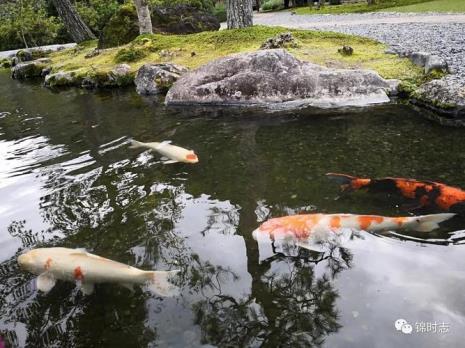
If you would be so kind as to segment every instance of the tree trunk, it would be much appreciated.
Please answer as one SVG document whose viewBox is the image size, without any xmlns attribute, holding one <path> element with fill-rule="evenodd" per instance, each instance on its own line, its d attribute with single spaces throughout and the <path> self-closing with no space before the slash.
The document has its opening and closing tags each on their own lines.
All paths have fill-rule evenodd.
<svg viewBox="0 0 465 348">
<path fill-rule="evenodd" d="M 53 3 L 60 17 L 63 21 L 68 32 L 73 40 L 78 43 L 87 40 L 96 39 L 95 35 L 92 32 L 83 21 L 77 12 L 71 4 L 69 0 L 52 0 Z"/>
<path fill-rule="evenodd" d="M 134 0 L 138 17 L 139 27 L 139 33 L 142 34 L 152 34 L 153 32 L 152 25 L 151 16 L 148 4 L 148 0 Z"/>
<path fill-rule="evenodd" d="M 243 28 L 248 27 L 253 25 L 253 17 L 252 0 L 226 0 L 227 18 L 227 25 L 228 29 Z"/>
<path fill-rule="evenodd" d="M 375 4 L 375 0 L 367 0 L 368 4 L 368 5 L 372 5 Z"/>
</svg>

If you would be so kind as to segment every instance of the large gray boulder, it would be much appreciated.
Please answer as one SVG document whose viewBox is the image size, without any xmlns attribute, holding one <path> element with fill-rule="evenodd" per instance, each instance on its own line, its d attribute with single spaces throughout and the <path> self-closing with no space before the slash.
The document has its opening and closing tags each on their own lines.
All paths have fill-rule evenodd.
<svg viewBox="0 0 465 348">
<path fill-rule="evenodd" d="M 142 66 L 138 71 L 135 78 L 136 90 L 139 94 L 148 95 L 161 94 L 165 94 L 173 84 L 173 83 L 179 79 L 182 74 L 188 71 L 185 67 L 179 65 L 167 63 L 168 64 L 154 64 L 150 63 Z"/>
<path fill-rule="evenodd" d="M 353 70 L 331 69 L 298 60 L 282 48 L 234 55 L 216 60 L 183 75 L 173 86 L 169 91 L 165 99 L 167 104 L 231 104 L 254 105 L 272 104 L 287 107 L 311 106 L 324 107 L 359 106 L 389 101 L 388 94 L 397 88 L 395 84 L 380 77 L 376 72 L 365 70 Z"/>
</svg>

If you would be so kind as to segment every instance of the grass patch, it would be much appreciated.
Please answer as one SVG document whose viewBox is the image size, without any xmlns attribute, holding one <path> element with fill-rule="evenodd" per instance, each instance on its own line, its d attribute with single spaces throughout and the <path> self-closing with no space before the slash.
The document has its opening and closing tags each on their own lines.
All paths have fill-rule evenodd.
<svg viewBox="0 0 465 348">
<path fill-rule="evenodd" d="M 287 49 L 299 59 L 329 67 L 342 68 L 353 68 L 372 69 L 379 72 L 384 78 L 393 78 L 417 84 L 424 80 L 424 75 L 421 68 L 414 65 L 407 59 L 384 53 L 386 46 L 371 39 L 330 32 L 295 30 L 277 27 L 254 26 L 246 29 L 227 30 L 186 35 L 142 35 L 129 44 L 121 47 L 104 50 L 97 56 L 90 58 L 84 56 L 96 47 L 97 41 L 89 42 L 76 48 L 50 54 L 54 72 L 61 70 L 68 71 L 78 70 L 80 74 L 93 73 L 107 73 L 120 61 L 130 62 L 131 71 L 135 73 L 140 66 L 146 63 L 158 63 L 171 62 L 183 65 L 189 68 L 195 68 L 215 59 L 235 53 L 256 51 L 265 40 L 280 33 L 290 31 L 299 43 L 298 47 Z M 355 50 L 352 56 L 344 56 L 337 52 L 344 45 L 350 46 Z"/>
<path fill-rule="evenodd" d="M 452 12 L 465 13 L 465 0 L 437 0 L 433 1 L 430 1 L 423 3 L 412 5 L 407 6 L 395 7 L 388 9 L 389 11 L 400 12 Z"/>
<path fill-rule="evenodd" d="M 366 2 L 364 3 L 347 4 L 337 5 L 326 5 L 322 7 L 318 11 L 313 5 L 306 7 L 302 7 L 294 9 L 297 14 L 333 14 L 354 13 L 358 13 L 373 12 L 382 10 L 391 11 L 391 8 L 397 8 L 401 6 L 405 6 L 418 4 L 423 3 L 430 1 L 431 0 L 378 0 L 377 3 L 369 6 Z M 444 3 L 450 0 L 442 0 Z M 462 0 L 456 0 L 459 1 L 464 1 Z"/>
</svg>

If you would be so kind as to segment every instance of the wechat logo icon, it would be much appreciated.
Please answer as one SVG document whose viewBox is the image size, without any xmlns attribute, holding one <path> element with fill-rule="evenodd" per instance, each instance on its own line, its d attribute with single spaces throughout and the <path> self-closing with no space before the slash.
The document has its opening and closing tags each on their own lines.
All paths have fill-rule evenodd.
<svg viewBox="0 0 465 348">
<path fill-rule="evenodd" d="M 397 319 L 394 324 L 395 327 L 397 331 L 400 331 L 405 334 L 411 334 L 413 330 L 412 326 L 404 319 Z"/>
</svg>

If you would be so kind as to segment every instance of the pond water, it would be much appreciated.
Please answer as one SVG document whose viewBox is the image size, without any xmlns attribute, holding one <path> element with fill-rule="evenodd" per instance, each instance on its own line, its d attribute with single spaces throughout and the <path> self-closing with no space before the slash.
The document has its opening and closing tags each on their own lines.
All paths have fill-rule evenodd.
<svg viewBox="0 0 465 348">
<path fill-rule="evenodd" d="M 336 185 L 325 178 L 327 171 L 372 177 L 393 176 L 433 179 L 465 188 L 464 129 L 444 128 L 422 118 L 418 111 L 403 105 L 377 106 L 364 111 L 266 113 L 258 111 L 166 108 L 153 98 L 138 97 L 131 89 L 97 92 L 73 89 L 57 93 L 42 87 L 39 82 L 21 83 L 10 79 L 6 72 L 0 75 L 0 334 L 10 347 L 35 347 L 279 347 L 457 347 L 462 344 L 465 325 L 465 246 L 459 242 L 438 244 L 412 239 L 422 235 L 406 233 L 410 238 L 365 234 L 365 238 L 324 256 L 301 249 L 297 254 L 278 253 L 265 258 L 251 232 L 266 218 L 304 212 L 351 213 L 405 215 L 398 198 L 361 193 L 341 196 Z M 34 276 L 19 270 L 15 258 L 26 249 L 47 246 L 83 248 L 93 253 L 147 270 L 180 269 L 181 296 L 163 299 L 139 288 L 134 291 L 112 284 L 98 285 L 93 295 L 83 296 L 72 283 L 59 282 L 47 295 L 36 291 Z M 156 153 L 127 149 L 130 136 L 141 141 L 172 140 L 175 144 L 194 149 L 201 159 L 198 165 L 177 164 L 163 165 Z M 465 223 L 459 220 L 426 237 L 447 240 L 451 231 L 465 228 Z M 414 327 L 411 335 L 395 330 L 395 320 L 404 319 Z"/>
</svg>

